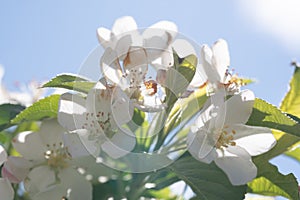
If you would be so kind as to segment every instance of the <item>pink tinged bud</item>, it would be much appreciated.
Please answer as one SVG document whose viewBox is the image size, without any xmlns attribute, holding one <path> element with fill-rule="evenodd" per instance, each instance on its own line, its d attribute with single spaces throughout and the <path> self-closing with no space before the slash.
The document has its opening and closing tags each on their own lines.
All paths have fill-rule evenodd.
<svg viewBox="0 0 300 200">
<path fill-rule="evenodd" d="M 10 182 L 15 183 L 19 183 L 24 180 L 28 173 L 31 166 L 30 162 L 26 160 L 21 157 L 12 157 L 11 155 L 5 163 L 2 169 L 2 177 L 7 178 Z"/>
</svg>

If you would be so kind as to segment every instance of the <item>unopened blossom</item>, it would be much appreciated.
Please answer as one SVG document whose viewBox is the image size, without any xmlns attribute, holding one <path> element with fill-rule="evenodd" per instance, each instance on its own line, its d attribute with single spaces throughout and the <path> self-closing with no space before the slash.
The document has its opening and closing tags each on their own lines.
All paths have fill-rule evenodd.
<svg viewBox="0 0 300 200">
<path fill-rule="evenodd" d="M 86 199 L 92 199 L 92 187 L 90 182 L 85 179 L 77 170 L 79 166 L 75 165 L 77 159 L 83 155 L 88 155 L 83 147 L 79 146 L 77 151 L 69 151 L 72 149 L 77 148 L 66 145 L 64 141 L 67 138 L 72 136 L 70 135 L 64 135 L 64 128 L 59 125 L 55 119 L 44 120 L 41 125 L 40 130 L 37 132 L 26 131 L 19 134 L 11 141 L 14 147 L 21 155 L 18 161 L 12 161 L 17 157 L 10 157 L 9 160 L 12 159 L 11 163 L 3 167 L 6 174 L 7 173 L 12 180 L 23 180 L 25 189 L 33 200 L 38 199 L 48 200 L 68 198 L 77 200 Z M 19 173 L 20 167 L 24 171 L 27 164 L 27 173 L 24 178 L 24 173 Z"/>
<path fill-rule="evenodd" d="M 204 44 L 201 50 L 201 55 L 202 65 L 205 71 L 207 77 L 208 89 L 208 93 L 214 93 L 218 88 L 223 88 L 229 93 L 233 94 L 239 92 L 241 87 L 243 83 L 241 79 L 229 69 L 230 63 L 230 59 L 228 47 L 227 43 L 224 39 L 220 39 L 210 48 L 208 45 Z"/>
<path fill-rule="evenodd" d="M 14 191 L 11 185 L 11 184 L 7 178 L 0 178 L 0 198 L 2 199 L 9 200 L 13 200 L 14 196 Z M 7 161 L 7 154 L 4 148 L 0 145 L 0 166 L 5 162 Z"/>
<path fill-rule="evenodd" d="M 151 26 L 145 30 L 141 34 L 134 19 L 130 16 L 126 16 L 120 18 L 116 20 L 111 30 L 101 27 L 97 29 L 97 35 L 100 43 L 105 49 L 110 48 L 114 51 L 116 51 L 118 57 L 121 61 L 128 60 L 128 52 L 130 52 L 130 49 L 136 47 L 143 48 L 146 54 L 147 63 L 162 67 L 171 67 L 173 64 L 173 53 L 170 45 L 175 37 L 177 33 L 177 26 L 173 22 L 165 21 L 161 21 Z"/>
<path fill-rule="evenodd" d="M 233 185 L 240 185 L 245 184 L 255 178 L 257 174 L 257 169 L 251 159 L 251 156 L 259 155 L 268 151 L 275 145 L 276 141 L 270 129 L 263 127 L 258 127 L 245 125 L 251 114 L 255 97 L 251 91 L 247 90 L 229 98 L 225 103 L 223 93 L 217 93 L 208 100 L 194 126 L 191 130 L 188 136 L 188 151 L 198 160 L 207 163 L 215 162 L 217 166 L 221 168 L 226 174 Z"/>
<path fill-rule="evenodd" d="M 134 147 L 136 143 L 136 139 L 134 133 L 126 129 L 123 129 L 122 126 L 131 120 L 133 115 L 133 108 L 127 96 L 120 88 L 106 85 L 105 87 L 101 82 L 98 82 L 94 88 L 89 92 L 86 99 L 78 95 L 67 93 L 62 95 L 60 101 L 58 116 L 59 123 L 68 130 L 76 132 L 81 138 L 83 142 L 87 147 L 92 155 L 97 156 L 103 151 L 104 152 L 111 157 L 116 159 L 129 153 Z"/>
<path fill-rule="evenodd" d="M 126 16 L 116 20 L 111 31 L 102 27 L 97 30 L 98 38 L 100 43 L 105 49 L 103 56 L 101 57 L 100 64 L 103 74 L 108 81 L 122 88 L 127 94 L 130 99 L 132 99 L 135 106 L 144 111 L 151 112 L 163 110 L 166 106 L 162 103 L 163 98 L 158 91 L 161 91 L 161 85 L 156 80 L 157 73 L 153 73 L 160 69 L 166 69 L 172 67 L 174 63 L 172 44 L 174 39 L 177 34 L 177 28 L 174 23 L 167 21 L 161 21 L 145 29 L 141 34 L 133 17 Z M 155 67 L 150 69 L 149 66 Z"/>
</svg>

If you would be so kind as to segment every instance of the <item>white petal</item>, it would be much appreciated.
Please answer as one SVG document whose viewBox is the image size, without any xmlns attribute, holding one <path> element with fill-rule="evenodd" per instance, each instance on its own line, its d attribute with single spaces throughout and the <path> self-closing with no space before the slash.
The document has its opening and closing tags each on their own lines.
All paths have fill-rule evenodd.
<svg viewBox="0 0 300 200">
<path fill-rule="evenodd" d="M 247 183 L 255 178 L 257 174 L 257 169 L 253 162 L 251 160 L 249 153 L 248 156 L 246 151 L 242 149 L 235 148 L 234 154 L 229 155 L 231 156 L 220 157 L 215 159 L 215 161 L 216 165 L 222 169 L 226 174 L 233 185 L 243 185 Z"/>
<path fill-rule="evenodd" d="M 7 158 L 7 154 L 4 148 L 0 145 L 0 166 L 5 162 Z"/>
<path fill-rule="evenodd" d="M 220 78 L 217 71 L 212 65 L 212 58 L 213 54 L 212 51 L 208 45 L 203 45 L 201 49 L 201 59 L 202 65 L 207 76 L 209 81 L 213 83 L 216 82 L 220 81 Z"/>
<path fill-rule="evenodd" d="M 248 158 L 246 159 L 251 159 L 251 155 L 244 149 L 238 146 L 228 146 L 228 147 L 222 150 L 218 149 L 217 150 L 218 156 L 219 158 L 228 157 L 243 157 L 244 159 Z"/>
<path fill-rule="evenodd" d="M 150 63 L 156 59 L 161 55 L 164 50 L 168 49 L 168 47 L 172 42 L 173 38 L 176 34 L 177 33 L 171 29 L 174 29 L 173 25 L 166 23 L 166 27 L 161 27 L 163 26 L 165 22 L 161 22 L 154 25 L 150 27 L 143 32 L 144 43 L 144 47 L 147 53 L 149 63 Z M 166 30 L 170 28 L 170 31 Z"/>
<path fill-rule="evenodd" d="M 130 32 L 131 31 L 137 30 L 137 25 L 135 21 L 132 17 L 128 16 L 124 16 L 116 20 L 112 28 L 112 33 L 113 31 L 114 35 L 118 35 Z"/>
<path fill-rule="evenodd" d="M 114 91 L 114 95 L 113 97 L 114 101 L 112 107 L 112 111 L 113 117 L 116 122 L 120 127 L 124 124 L 129 122 L 132 118 L 134 110 L 133 106 L 129 98 L 121 89 L 117 87 Z"/>
<path fill-rule="evenodd" d="M 173 42 L 172 46 L 175 51 L 180 58 L 182 58 L 186 57 L 190 55 L 197 55 L 195 50 L 192 44 L 188 41 L 184 39 L 177 39 Z"/>
<path fill-rule="evenodd" d="M 237 133 L 233 136 L 237 146 L 239 146 L 243 148 L 252 156 L 254 156 L 259 155 L 268 151 L 276 144 L 276 140 L 273 135 L 270 129 L 268 128 L 262 127 L 258 127 L 242 125 L 235 125 L 228 127 L 233 130 Z"/>
<path fill-rule="evenodd" d="M 225 40 L 221 39 L 219 39 L 212 47 L 213 56 L 212 59 L 212 64 L 215 68 L 220 78 L 220 82 L 223 82 L 225 75 L 226 71 L 230 65 L 230 59 L 227 42 Z"/>
<path fill-rule="evenodd" d="M 111 38 L 111 31 L 105 28 L 101 27 L 97 29 L 97 35 L 99 42 L 104 48 L 111 47 L 112 43 Z"/>
<path fill-rule="evenodd" d="M 187 144 L 188 142 L 188 149 L 192 156 L 196 159 L 202 162 L 209 163 L 210 163 L 215 159 L 217 155 L 213 145 L 211 145 L 208 143 L 207 142 L 208 140 L 207 135 L 202 133 L 201 130 L 196 131 L 195 133 L 191 132 L 188 134 Z"/>
<path fill-rule="evenodd" d="M 30 160 L 38 161 L 44 159 L 44 153 L 47 149 L 42 140 L 39 134 L 34 132 L 26 131 L 27 132 L 22 132 L 17 135 L 12 141 L 12 143 L 14 147 L 25 159 Z"/>
<path fill-rule="evenodd" d="M 189 87 L 196 88 L 198 88 L 205 84 L 205 83 L 207 80 L 207 76 L 202 65 L 200 64 L 198 64 L 196 70 L 195 74 L 191 82 L 190 83 Z"/>
<path fill-rule="evenodd" d="M 149 29 L 160 29 L 165 31 L 169 34 L 171 35 L 171 40 L 173 40 L 177 34 L 178 30 L 176 24 L 172 22 L 168 21 L 160 21 L 156 23 L 149 27 Z"/>
<path fill-rule="evenodd" d="M 236 124 L 245 124 L 248 120 L 252 112 L 253 107 L 254 103 L 255 97 L 253 92 L 249 90 L 245 90 L 234 96 L 227 100 L 225 105 L 226 109 L 225 114 L 226 114 L 225 125 Z"/>
<path fill-rule="evenodd" d="M 142 102 L 140 102 L 134 101 L 133 103 L 134 107 L 144 112 L 150 112 L 148 113 L 155 112 L 159 112 L 165 110 L 167 106 L 163 103 L 161 101 L 158 97 L 154 96 L 144 96 L 144 98 Z"/>
<path fill-rule="evenodd" d="M 247 183 L 255 178 L 257 174 L 257 169 L 256 167 L 251 160 L 235 157 L 232 157 L 228 158 L 219 158 L 215 160 L 216 165 L 219 167 L 224 171 L 233 185 L 243 185 Z"/>
<path fill-rule="evenodd" d="M 15 183 L 19 183 L 24 180 L 27 175 L 29 172 L 30 167 L 32 166 L 30 162 L 21 157 L 14 157 L 10 156 L 7 161 L 4 165 L 2 169 L 2 176 L 11 181 L 9 182 Z"/>
<path fill-rule="evenodd" d="M 46 120 L 43 120 L 41 125 L 40 129 L 37 134 L 39 134 L 43 142 L 47 147 L 47 144 L 56 144 L 58 145 L 63 142 L 63 138 L 62 138 L 65 131 L 63 127 L 58 124 L 57 119 L 50 119 Z"/>
<path fill-rule="evenodd" d="M 215 94 L 208 99 L 207 100 L 202 109 L 198 118 L 195 123 L 197 127 L 202 127 L 206 124 L 207 129 L 210 130 L 217 128 L 218 129 L 222 128 L 224 124 L 226 114 L 225 110 L 226 106 L 224 102 L 225 100 L 225 94 L 223 90 L 218 90 Z"/>
<path fill-rule="evenodd" d="M 97 83 L 93 89 L 89 91 L 86 101 L 87 106 L 87 110 L 89 113 L 93 113 L 95 114 L 99 112 L 100 111 L 104 112 L 105 116 L 109 113 L 111 113 L 111 109 L 112 99 L 111 101 L 112 95 L 112 90 L 103 86 L 101 82 L 97 82 Z M 94 117 L 96 120 L 96 116 L 91 116 L 89 117 Z"/>
<path fill-rule="evenodd" d="M 61 184 L 67 189 L 65 190 L 69 190 L 69 198 L 73 200 L 92 200 L 92 186 L 90 182 L 85 179 L 85 177 L 77 172 L 76 169 L 69 168 L 64 170 L 63 170 L 59 173 L 59 177 L 61 180 Z"/>
<path fill-rule="evenodd" d="M 148 59 L 151 64 L 157 68 L 155 69 L 166 69 L 173 66 L 174 65 L 174 61 L 173 52 L 171 47 L 169 47 L 164 50 L 162 50 L 158 53 L 160 54 L 159 57 L 154 60 L 153 59 L 152 54 L 151 56 L 151 51 L 149 51 L 147 53 Z M 150 52 L 150 54 L 148 53 Z"/>
<path fill-rule="evenodd" d="M 130 47 L 128 52 L 125 53 L 127 53 L 126 57 L 124 61 L 124 66 L 126 69 L 135 68 L 140 66 L 147 65 L 148 64 L 147 57 L 146 53 L 144 49 L 140 47 Z"/>
<path fill-rule="evenodd" d="M 132 46 L 133 40 L 131 35 L 126 35 L 119 38 L 116 38 L 116 44 L 114 48 L 115 52 L 116 52 L 117 56 L 120 60 L 123 60 L 126 56 L 131 46 Z"/>
<path fill-rule="evenodd" d="M 83 144 L 81 140 L 81 139 L 77 133 L 67 133 L 69 134 L 64 134 L 63 140 L 64 138 L 64 144 L 67 148 L 68 146 L 68 151 L 72 157 L 73 159 L 79 157 L 86 156 L 90 155 L 86 148 Z"/>
<path fill-rule="evenodd" d="M 136 140 L 135 136 L 131 133 L 130 132 L 126 133 L 120 130 L 120 131 L 115 134 L 112 138 L 103 143 L 101 147 L 102 147 L 103 151 L 104 151 L 110 156 L 114 159 L 116 159 L 122 157 L 131 152 L 131 150 L 135 147 L 136 141 Z"/>
<path fill-rule="evenodd" d="M 84 99 L 78 95 L 68 93 L 64 93 L 66 94 L 61 95 L 59 103 L 58 120 L 61 126 L 71 131 L 77 129 L 77 128 L 82 126 L 83 122 L 83 115 L 86 111 L 85 104 L 86 103 Z"/>
<path fill-rule="evenodd" d="M 26 191 L 30 193 L 29 194 L 33 196 L 38 193 L 46 191 L 52 188 L 53 186 L 56 182 L 54 170 L 52 170 L 47 166 L 38 166 L 40 167 L 36 167 L 31 170 L 28 175 L 24 182 L 24 186 Z"/>
<path fill-rule="evenodd" d="M 41 192 L 36 194 L 31 194 L 31 196 L 32 200 L 53 200 L 55 199 L 60 200 L 64 198 L 62 197 L 67 197 L 67 192 L 65 188 L 60 184 L 59 185 L 55 185 L 50 189 L 46 191 Z"/>
<path fill-rule="evenodd" d="M 13 200 L 14 198 L 14 191 L 11 185 L 7 179 L 1 178 L 0 179 L 0 189 L 1 199 L 6 200 Z"/>
<path fill-rule="evenodd" d="M 85 129 L 81 129 L 83 130 L 76 130 L 74 134 L 77 134 L 80 141 L 78 141 L 76 137 L 74 138 L 70 141 L 68 141 L 68 144 L 72 145 L 72 141 L 75 144 L 79 142 L 84 146 L 71 146 L 70 149 L 70 154 L 76 158 L 86 155 L 85 148 L 89 155 L 93 155 L 95 157 L 99 155 L 100 151 L 99 142 L 101 143 L 103 141 L 93 140 L 92 140 L 88 137 L 90 136 L 89 132 Z M 103 131 L 97 133 L 103 135 L 104 138 L 105 136 L 103 132 Z"/>
<path fill-rule="evenodd" d="M 106 78 L 114 83 L 119 84 L 120 81 L 122 77 L 122 71 L 119 62 L 117 52 L 113 51 L 111 48 L 107 48 L 102 56 L 100 61 L 100 65 L 102 68 L 102 72 Z"/>
<path fill-rule="evenodd" d="M 164 86 L 167 78 L 167 70 L 162 69 L 158 69 L 157 72 L 156 80 L 157 82 L 158 83 L 163 86 Z"/>
</svg>

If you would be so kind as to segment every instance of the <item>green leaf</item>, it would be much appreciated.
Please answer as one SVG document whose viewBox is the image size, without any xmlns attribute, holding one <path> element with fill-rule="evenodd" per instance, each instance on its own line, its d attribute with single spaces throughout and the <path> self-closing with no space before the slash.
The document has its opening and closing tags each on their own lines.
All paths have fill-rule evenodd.
<svg viewBox="0 0 300 200">
<path fill-rule="evenodd" d="M 287 112 L 298 117 L 300 117 L 300 69 L 299 67 L 295 67 L 295 70 L 292 78 L 290 82 L 290 88 L 283 101 L 282 102 L 280 107 L 282 111 Z"/>
<path fill-rule="evenodd" d="M 118 185 L 117 181 L 113 180 L 111 180 L 107 182 L 102 184 L 93 184 L 93 199 L 102 200 L 107 199 L 111 197 L 117 198 L 116 197 L 120 198 L 120 197 L 117 193 L 118 189 Z"/>
<path fill-rule="evenodd" d="M 173 194 L 170 188 L 165 188 L 161 190 L 156 191 L 158 190 L 147 190 L 146 194 L 142 195 L 145 197 L 158 199 L 169 200 L 179 200 L 179 197 Z"/>
<path fill-rule="evenodd" d="M 40 120 L 46 118 L 57 117 L 59 98 L 60 100 L 60 95 L 51 95 L 34 103 L 34 104 L 30 106 L 24 110 L 14 118 L 11 122 L 13 124 L 17 124 L 26 121 L 35 121 Z"/>
<path fill-rule="evenodd" d="M 240 200 L 244 199 L 244 195 L 247 189 L 246 185 L 240 186 L 232 186 L 224 172 L 217 167 L 214 163 L 210 164 L 206 164 L 198 161 L 194 159 L 191 155 L 187 153 L 168 167 L 172 172 L 176 173 L 176 175 L 191 187 L 194 192 L 197 196 L 197 199 L 229 199 Z"/>
<path fill-rule="evenodd" d="M 258 177 L 248 184 L 248 192 L 253 193 L 270 196 L 282 196 L 287 198 L 291 200 L 297 200 L 299 199 L 298 192 L 298 184 L 293 174 L 283 175 L 279 172 L 277 167 L 271 164 L 265 160 L 263 161 L 259 158 L 254 158 L 253 161 L 254 161 L 258 168 L 258 172 L 257 177 Z"/>
<path fill-rule="evenodd" d="M 188 97 L 183 99 L 175 104 L 168 117 L 166 126 L 165 127 L 165 132 L 169 132 L 175 128 L 181 123 L 186 122 L 199 112 L 208 98 L 206 94 L 206 90 L 205 88 L 203 89 L 197 90 Z M 172 120 L 176 120 L 173 123 Z M 172 124 L 172 126 L 169 125 Z"/>
<path fill-rule="evenodd" d="M 23 110 L 25 109 L 25 107 L 21 105 L 11 104 L 4 104 L 0 105 L 0 131 L 4 129 L 8 128 L 13 125 L 10 123 L 11 119 L 12 119 Z"/>
<path fill-rule="evenodd" d="M 78 76 L 69 74 L 61 74 L 63 75 L 59 75 L 52 79 L 50 81 L 43 85 L 43 87 L 47 87 L 62 88 L 87 93 L 93 88 L 96 83 L 88 81 L 88 80 Z"/>
<path fill-rule="evenodd" d="M 292 150 L 285 153 L 286 155 L 298 161 L 300 161 L 300 148 L 299 147 L 297 148 Z"/>
<path fill-rule="evenodd" d="M 166 86 L 166 101 L 169 111 L 177 100 L 180 97 L 185 93 L 187 88 L 189 84 L 193 78 L 196 70 L 197 62 L 197 57 L 194 55 L 190 55 L 184 58 L 179 58 L 177 54 L 175 52 L 174 55 L 174 67 L 167 70 L 166 83 L 165 88 Z"/>
<path fill-rule="evenodd" d="M 161 190 L 179 181 L 181 181 L 180 180 L 176 174 L 172 172 L 167 168 L 162 168 L 162 169 L 156 172 L 151 174 L 149 179 L 148 182 L 152 182 L 155 183 L 155 188 L 152 188 L 156 190 Z"/>
<path fill-rule="evenodd" d="M 289 90 L 281 103 L 280 109 L 288 113 L 287 115 L 299 123 L 300 123 L 300 118 L 299 120 L 300 114 L 300 68 L 296 66 L 295 67 L 295 68 L 293 76 L 290 82 L 290 86 Z M 299 153 L 296 148 L 294 151 L 286 152 L 286 155 L 291 157 L 292 158 L 297 160 L 300 161 L 300 156 L 296 154 Z M 294 146 L 299 146 L 299 141 L 298 144 L 295 138 Z"/>
<path fill-rule="evenodd" d="M 294 145 L 296 143 L 300 140 L 299 136 L 300 134 L 300 125 L 295 121 L 284 113 L 274 106 L 260 99 L 256 99 L 254 105 L 253 111 L 247 123 L 249 125 L 268 127 L 274 129 L 285 132 L 290 134 L 284 134 L 280 133 L 281 137 L 278 140 L 276 145 L 271 150 L 264 154 L 259 156 L 264 160 L 269 160 L 283 153 L 288 150 L 290 146 Z"/>
<path fill-rule="evenodd" d="M 261 99 L 256 98 L 255 101 L 253 111 L 247 123 L 248 125 L 259 126 L 267 127 L 285 132 L 295 136 L 300 137 L 300 126 L 299 124 L 276 107 L 272 105 Z"/>
</svg>

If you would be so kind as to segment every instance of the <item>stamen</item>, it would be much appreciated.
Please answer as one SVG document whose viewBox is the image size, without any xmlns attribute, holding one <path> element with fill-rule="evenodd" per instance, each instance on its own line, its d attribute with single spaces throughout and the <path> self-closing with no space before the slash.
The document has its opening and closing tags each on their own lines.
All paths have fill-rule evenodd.
<svg viewBox="0 0 300 200">
<path fill-rule="evenodd" d="M 147 94 L 151 96 L 157 93 L 157 85 L 156 81 L 152 80 L 148 80 L 150 81 L 145 81 L 144 84 L 147 90 L 149 90 L 151 91 Z"/>
<path fill-rule="evenodd" d="M 56 143 L 55 143 L 51 145 L 49 144 L 45 145 L 49 148 L 44 154 L 44 156 L 47 161 L 47 165 L 52 168 L 55 169 L 63 169 L 67 167 L 68 167 L 68 160 L 71 160 L 71 156 L 68 151 L 68 148 L 64 146 L 62 142 L 60 142 L 58 146 Z"/>
<path fill-rule="evenodd" d="M 229 132 L 223 129 L 226 129 L 229 127 L 226 125 L 224 127 L 221 131 L 217 131 L 218 134 L 216 134 L 218 137 L 217 141 L 215 145 L 216 148 L 219 149 L 223 150 L 223 148 L 228 148 L 230 144 L 230 146 L 236 146 L 236 142 L 232 141 L 234 140 L 234 136 L 232 136 L 236 134 L 236 132 L 235 130 L 231 130 L 231 132 Z"/>
</svg>

